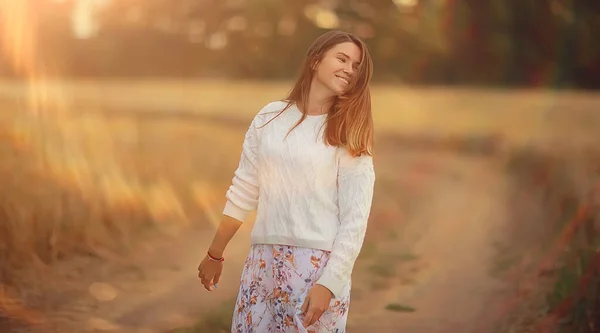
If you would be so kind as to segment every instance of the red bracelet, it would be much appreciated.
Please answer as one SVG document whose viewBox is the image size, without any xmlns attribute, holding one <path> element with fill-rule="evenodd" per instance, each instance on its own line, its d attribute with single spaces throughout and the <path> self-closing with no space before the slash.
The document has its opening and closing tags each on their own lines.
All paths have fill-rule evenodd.
<svg viewBox="0 0 600 333">
<path fill-rule="evenodd" d="M 207 253 L 208 257 L 210 261 L 217 262 L 223 262 L 224 260 L 224 258 L 223 257 L 219 258 L 217 258 L 213 256 L 208 252 Z"/>
</svg>

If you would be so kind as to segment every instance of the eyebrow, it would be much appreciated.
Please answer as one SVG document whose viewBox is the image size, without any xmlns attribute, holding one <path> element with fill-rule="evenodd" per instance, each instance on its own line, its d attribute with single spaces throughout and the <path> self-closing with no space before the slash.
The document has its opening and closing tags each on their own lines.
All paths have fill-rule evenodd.
<svg viewBox="0 0 600 333">
<path fill-rule="evenodd" d="M 346 54 L 342 52 L 337 52 L 338 55 L 342 55 L 347 58 L 349 59 L 350 57 Z"/>
<path fill-rule="evenodd" d="M 348 59 L 352 59 L 345 53 L 340 51 L 341 52 L 337 52 L 337 55 L 341 55 Z M 358 65 L 360 65 L 360 62 L 354 62 Z"/>
</svg>

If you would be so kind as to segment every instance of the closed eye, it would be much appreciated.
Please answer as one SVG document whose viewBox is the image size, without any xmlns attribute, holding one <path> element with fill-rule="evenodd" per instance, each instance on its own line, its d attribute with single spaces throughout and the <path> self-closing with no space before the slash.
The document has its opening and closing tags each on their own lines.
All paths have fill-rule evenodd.
<svg viewBox="0 0 600 333">
<path fill-rule="evenodd" d="M 344 53 L 340 52 L 337 53 L 338 56 L 336 57 L 341 63 L 345 63 L 350 60 L 349 56 Z M 353 70 L 358 70 L 358 68 L 360 65 L 360 64 L 355 62 L 354 64 L 353 62 Z"/>
</svg>

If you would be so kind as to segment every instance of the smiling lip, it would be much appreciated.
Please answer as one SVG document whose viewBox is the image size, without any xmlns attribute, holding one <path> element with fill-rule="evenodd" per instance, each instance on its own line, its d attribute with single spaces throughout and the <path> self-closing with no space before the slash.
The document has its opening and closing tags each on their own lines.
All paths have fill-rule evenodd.
<svg viewBox="0 0 600 333">
<path fill-rule="evenodd" d="M 345 84 L 349 84 L 349 80 L 346 78 L 336 75 L 337 78 Z"/>
</svg>

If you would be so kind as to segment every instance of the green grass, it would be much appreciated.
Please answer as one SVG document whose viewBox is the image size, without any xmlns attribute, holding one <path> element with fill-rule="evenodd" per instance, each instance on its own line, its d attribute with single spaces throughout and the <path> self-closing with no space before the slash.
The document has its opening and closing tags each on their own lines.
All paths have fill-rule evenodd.
<svg viewBox="0 0 600 333">
<path fill-rule="evenodd" d="M 404 253 L 397 254 L 392 256 L 393 259 L 403 262 L 405 262 L 417 260 L 419 259 L 419 256 L 415 254 L 406 252 Z"/>
<path fill-rule="evenodd" d="M 390 278 L 394 276 L 395 274 L 395 265 L 392 264 L 386 261 L 382 261 L 374 264 L 369 267 L 369 270 L 373 275 L 385 278 Z"/>
<path fill-rule="evenodd" d="M 388 288 L 392 282 L 392 280 L 399 275 L 397 270 L 402 263 L 412 261 L 418 259 L 418 256 L 411 253 L 399 253 L 397 254 L 386 254 L 376 258 L 378 259 L 366 268 L 369 273 L 369 278 L 368 282 L 371 290 L 383 290 Z"/>
<path fill-rule="evenodd" d="M 506 244 L 496 243 L 494 246 L 495 253 L 494 255 L 494 259 L 491 266 L 489 270 L 489 275 L 495 278 L 501 279 L 514 265 L 518 263 L 520 255 L 513 250 Z"/>
<path fill-rule="evenodd" d="M 592 249 L 581 249 L 569 255 L 570 263 L 565 265 L 559 270 L 557 278 L 551 291 L 546 297 L 546 302 L 548 306 L 548 310 L 555 309 L 564 306 L 565 301 L 570 302 L 568 311 L 559 322 L 562 326 L 560 332 L 568 333 L 586 326 L 592 325 L 596 319 L 593 312 L 597 310 L 597 299 L 600 289 L 600 275 L 596 273 L 589 276 L 589 285 L 584 285 L 583 279 L 587 275 L 587 271 L 598 253 Z"/>
<path fill-rule="evenodd" d="M 539 320 L 550 315 L 558 320 L 558 326 L 552 331 L 558 333 L 583 332 L 593 332 L 600 324 L 597 317 L 600 293 L 600 272 L 593 266 L 598 259 L 600 246 L 600 239 L 593 225 L 600 214 L 600 210 L 594 208 L 588 216 L 578 216 L 579 208 L 589 202 L 582 195 L 598 178 L 600 160 L 592 154 L 567 158 L 571 155 L 547 155 L 534 148 L 526 148 L 514 155 L 508 163 L 508 171 L 520 185 L 532 191 L 536 189 L 543 192 L 539 200 L 545 211 L 544 227 L 552 230 L 547 239 L 540 239 L 542 252 L 548 254 L 560 239 L 567 237 L 565 244 L 561 245 L 561 253 L 556 260 L 554 269 L 541 280 L 542 289 L 536 291 L 537 295 L 520 306 L 511 317 L 515 317 L 508 328 L 497 332 L 528 332 L 539 324 Z M 517 258 L 507 247 L 496 247 L 497 255 L 493 272 L 497 274 L 507 270 Z M 565 228 L 573 227 L 573 222 L 579 224 L 570 237 Z M 582 169 L 591 171 L 587 174 L 580 174 Z"/>
<path fill-rule="evenodd" d="M 384 308 L 387 310 L 395 312 L 414 312 L 417 310 L 416 309 L 410 306 L 397 303 L 390 303 Z"/>
</svg>

